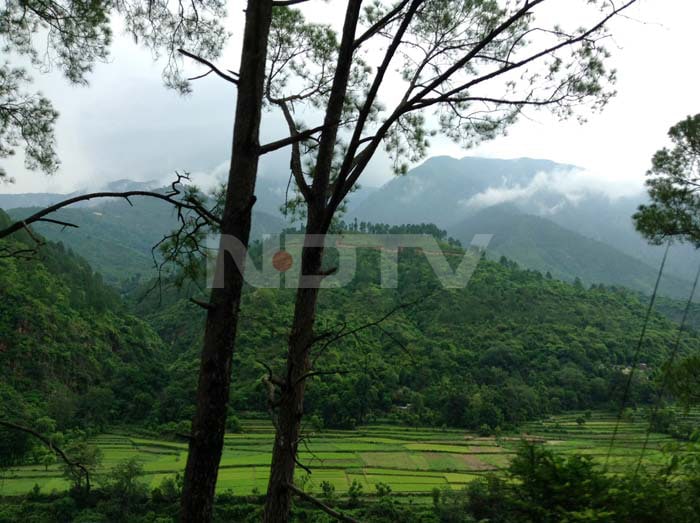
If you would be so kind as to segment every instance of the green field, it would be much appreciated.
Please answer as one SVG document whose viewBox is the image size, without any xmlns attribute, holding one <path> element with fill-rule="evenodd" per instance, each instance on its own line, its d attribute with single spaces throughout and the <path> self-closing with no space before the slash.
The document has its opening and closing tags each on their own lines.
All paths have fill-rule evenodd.
<svg viewBox="0 0 700 523">
<path fill-rule="evenodd" d="M 530 423 L 523 427 L 521 434 L 511 434 L 499 438 L 483 437 L 453 429 L 446 430 L 382 425 L 365 426 L 353 431 L 327 431 L 309 436 L 301 446 L 300 461 L 312 470 L 310 476 L 298 468 L 297 481 L 305 482 L 305 490 L 318 492 L 323 481 L 332 483 L 338 493 L 346 492 L 353 480 L 359 482 L 365 493 L 373 493 L 378 482 L 389 484 L 395 493 L 429 494 L 434 488 L 460 488 L 481 475 L 500 470 L 507 465 L 522 438 L 542 443 L 562 453 L 577 453 L 590 455 L 602 463 L 606 458 L 615 421 L 611 415 L 595 414 L 581 426 L 576 421 L 579 415 L 573 414 Z M 256 489 L 263 493 L 267 484 L 273 434 L 271 425 L 264 421 L 243 420 L 244 433 L 227 435 L 217 488 L 221 492 L 231 490 L 238 495 L 250 494 Z M 132 436 L 116 432 L 98 436 L 93 441 L 103 452 L 102 467 L 97 474 L 106 475 L 116 463 L 134 457 L 141 460 L 151 485 L 156 486 L 165 478 L 183 470 L 186 460 L 186 444 Z M 67 488 L 58 466 L 26 465 L 5 472 L 0 482 L 0 495 L 25 494 L 37 483 L 44 493 Z M 621 423 L 609 463 L 611 473 L 636 464 L 646 433 L 646 423 L 640 420 Z M 651 468 L 664 462 L 663 445 L 673 440 L 669 436 L 651 433 L 644 463 Z"/>
</svg>

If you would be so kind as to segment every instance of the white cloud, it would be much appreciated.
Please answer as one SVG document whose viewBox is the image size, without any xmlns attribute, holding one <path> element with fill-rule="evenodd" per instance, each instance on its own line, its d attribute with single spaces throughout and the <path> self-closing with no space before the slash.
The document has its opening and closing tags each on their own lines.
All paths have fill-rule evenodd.
<svg viewBox="0 0 700 523">
<path fill-rule="evenodd" d="M 515 203 L 527 200 L 532 202 L 534 195 L 559 197 L 553 202 L 545 198 L 537 202 L 539 214 L 552 214 L 567 203 L 575 204 L 585 197 L 592 196 L 615 198 L 639 195 L 643 190 L 642 183 L 630 183 L 620 180 L 615 180 L 597 172 L 581 169 L 561 170 L 537 173 L 529 184 L 504 185 L 497 187 L 491 187 L 466 199 L 459 201 L 460 205 L 475 210 L 505 203 Z"/>
</svg>

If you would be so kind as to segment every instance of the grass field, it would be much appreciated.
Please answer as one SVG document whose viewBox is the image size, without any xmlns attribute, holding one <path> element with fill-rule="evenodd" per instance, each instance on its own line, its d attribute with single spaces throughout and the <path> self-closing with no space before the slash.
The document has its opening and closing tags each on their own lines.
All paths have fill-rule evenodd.
<svg viewBox="0 0 700 523">
<path fill-rule="evenodd" d="M 354 480 L 362 484 L 364 493 L 372 493 L 379 482 L 390 485 L 393 492 L 428 495 L 434 488 L 460 488 L 484 473 L 497 472 L 507 465 L 522 438 L 537 441 L 564 454 L 575 453 L 587 454 L 602 462 L 606 459 L 615 422 L 614 417 L 595 412 L 582 426 L 577 423 L 578 415 L 573 414 L 527 424 L 520 434 L 511 434 L 499 438 L 481 437 L 462 431 L 379 425 L 366 426 L 353 431 L 327 431 L 309 436 L 301 448 L 300 461 L 312 470 L 310 476 L 298 468 L 297 481 L 305 482 L 306 490 L 318 492 L 323 481 L 333 484 L 338 493 L 345 493 Z M 272 427 L 266 421 L 243 421 L 244 433 L 227 435 L 217 489 L 221 492 L 231 490 L 239 496 L 265 490 L 269 474 L 270 452 L 273 439 Z M 95 437 L 94 442 L 103 452 L 101 474 L 105 475 L 118 462 L 134 457 L 141 460 L 151 485 L 156 486 L 165 478 L 183 470 L 186 462 L 186 444 L 131 436 L 119 433 L 111 433 Z M 7 471 L 0 481 L 0 495 L 25 494 L 37 483 L 44 492 L 66 489 L 59 466 L 26 465 Z M 646 423 L 640 420 L 621 422 L 609 463 L 613 472 L 636 464 L 646 433 Z M 672 440 L 669 436 L 651 433 L 644 461 L 649 468 L 664 462 L 662 447 Z"/>
</svg>

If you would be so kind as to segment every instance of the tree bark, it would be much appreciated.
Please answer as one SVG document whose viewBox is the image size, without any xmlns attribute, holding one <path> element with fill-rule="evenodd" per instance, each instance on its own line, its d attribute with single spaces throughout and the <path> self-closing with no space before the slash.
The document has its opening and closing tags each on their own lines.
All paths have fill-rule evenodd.
<svg viewBox="0 0 700 523">
<path fill-rule="evenodd" d="M 300 440 L 301 424 L 306 381 L 305 376 L 310 370 L 309 352 L 312 344 L 318 294 L 319 288 L 300 288 L 297 290 L 293 323 L 288 343 L 287 373 L 280 397 L 279 411 L 263 520 L 266 523 L 286 523 L 291 509 L 292 491 L 286 486 L 293 483 L 298 447 Z M 304 248 L 302 256 L 302 274 L 311 275 L 319 274 L 321 270 L 323 252 L 322 248 Z M 320 233 L 322 229 L 311 211 L 307 223 L 307 231 L 311 234 Z"/>
<path fill-rule="evenodd" d="M 310 369 L 309 353 L 314 340 L 314 327 L 319 289 L 317 284 L 305 288 L 303 284 L 297 290 L 293 322 L 288 342 L 287 374 L 281 392 L 273 454 L 263 519 L 264 523 L 286 523 L 289 519 L 293 491 L 287 487 L 293 483 L 303 410 L 306 376 Z M 352 66 L 353 45 L 361 8 L 362 0 L 349 0 L 347 5 L 335 76 L 327 104 L 323 130 L 320 141 L 313 183 L 307 200 L 308 208 L 306 227 L 306 235 L 326 235 L 334 212 L 327 207 L 327 196 L 337 135 Z M 301 278 L 321 274 L 323 255 L 323 247 L 309 246 L 307 241 L 302 251 Z"/>
<path fill-rule="evenodd" d="M 231 368 L 243 282 L 243 267 L 239 269 L 229 255 L 219 257 L 219 263 L 223 263 L 224 285 L 211 291 L 206 323 L 198 383 L 196 412 L 193 421 L 181 505 L 180 521 L 184 523 L 205 523 L 211 521 L 217 476 L 223 447 L 231 378 Z M 248 247 L 259 155 L 259 136 L 268 39 L 272 15 L 272 0 L 249 0 L 247 8 L 236 107 L 231 160 L 226 199 L 221 225 L 221 234 L 236 237 L 244 246 Z"/>
</svg>

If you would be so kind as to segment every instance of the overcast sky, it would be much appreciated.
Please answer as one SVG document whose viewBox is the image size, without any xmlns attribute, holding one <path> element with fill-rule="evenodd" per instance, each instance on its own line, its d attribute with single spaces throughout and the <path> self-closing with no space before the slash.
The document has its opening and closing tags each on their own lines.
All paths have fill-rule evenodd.
<svg viewBox="0 0 700 523">
<path fill-rule="evenodd" d="M 204 174 L 224 174 L 229 155 L 235 95 L 234 87 L 211 75 L 194 83 L 194 93 L 184 98 L 162 87 L 159 66 L 127 37 L 117 35 L 109 64 L 97 64 L 88 87 L 71 87 L 59 75 L 34 73 L 36 83 L 62 113 L 56 130 L 62 167 L 52 178 L 25 170 L 19 158 L 2 163 L 17 181 L 12 185 L 0 185 L 0 192 L 68 192 L 87 187 L 96 187 L 114 179 L 128 178 L 137 180 L 166 179 L 175 169 Z M 542 112 L 513 125 L 508 135 L 467 151 L 445 140 L 434 139 L 430 155 L 546 158 L 586 168 L 585 179 L 615 195 L 639 192 L 652 153 L 665 144 L 667 128 L 688 114 L 700 113 L 700 77 L 697 24 L 700 19 L 700 3 L 696 0 L 642 0 L 629 13 L 629 18 L 617 20 L 612 28 L 615 35 L 613 64 L 618 70 L 617 94 L 602 114 L 592 115 L 586 124 L 557 121 Z M 242 0 L 231 2 L 231 27 L 235 34 L 221 64 L 236 63 Z M 315 19 L 336 22 L 343 17 L 338 0 L 327 4 L 312 0 Z M 379 185 L 391 177 L 385 158 L 377 158 L 364 179 L 364 185 Z M 263 162 L 261 176 L 284 175 L 288 159 L 285 152 Z M 266 118 L 262 137 L 271 137 L 280 122 Z M 556 8 L 565 11 L 568 0 L 559 0 Z"/>
</svg>

